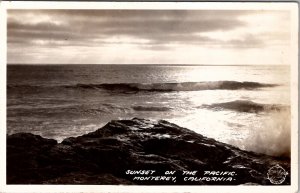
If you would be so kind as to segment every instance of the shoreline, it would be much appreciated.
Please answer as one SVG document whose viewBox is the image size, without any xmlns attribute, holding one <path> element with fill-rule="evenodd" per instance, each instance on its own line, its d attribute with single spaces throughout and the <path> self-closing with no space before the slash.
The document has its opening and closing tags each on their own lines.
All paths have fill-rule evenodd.
<svg viewBox="0 0 300 193">
<path fill-rule="evenodd" d="M 290 158 L 284 157 L 276 157 L 242 150 L 236 147 L 206 137 L 193 131 L 163 120 L 153 121 L 136 118 L 128 120 L 111 121 L 101 128 L 93 132 L 76 137 L 70 137 L 65 139 L 60 143 L 53 139 L 47 139 L 40 136 L 28 133 L 18 133 L 7 136 L 7 184 L 72 184 L 127 185 L 236 185 L 245 184 L 268 185 L 274 184 L 268 176 L 271 168 L 279 165 L 287 172 L 281 185 L 290 185 Z M 128 169 L 133 172 L 151 170 L 153 174 L 127 174 Z"/>
</svg>

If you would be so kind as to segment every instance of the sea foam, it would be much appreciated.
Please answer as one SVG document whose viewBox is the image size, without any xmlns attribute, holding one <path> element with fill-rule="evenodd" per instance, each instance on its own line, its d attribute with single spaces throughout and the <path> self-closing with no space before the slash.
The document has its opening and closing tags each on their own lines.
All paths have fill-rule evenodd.
<svg viewBox="0 0 300 193">
<path fill-rule="evenodd" d="M 291 149 L 291 116 L 289 110 L 282 110 L 280 111 L 275 111 L 270 114 L 269 118 L 262 122 L 261 127 L 254 127 L 250 130 L 248 135 L 245 139 L 241 140 L 232 140 L 230 143 L 249 151 L 253 151 L 259 153 L 263 153 L 268 155 L 279 156 L 290 157 Z"/>
</svg>

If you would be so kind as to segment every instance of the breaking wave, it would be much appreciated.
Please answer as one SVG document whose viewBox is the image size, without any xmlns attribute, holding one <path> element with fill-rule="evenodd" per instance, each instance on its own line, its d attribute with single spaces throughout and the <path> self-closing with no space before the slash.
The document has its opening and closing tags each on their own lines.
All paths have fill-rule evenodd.
<svg viewBox="0 0 300 193">
<path fill-rule="evenodd" d="M 269 84 L 254 82 L 249 82 L 227 81 L 211 81 L 207 82 L 193 82 L 171 83 L 127 83 L 105 84 L 78 84 L 70 86 L 65 86 L 65 87 L 74 89 L 78 88 L 85 89 L 102 89 L 112 91 L 119 91 L 123 92 L 130 91 L 134 91 L 138 92 L 139 91 L 160 92 L 181 91 L 189 91 L 212 90 L 233 90 L 246 89 L 248 90 L 261 88 L 266 87 L 274 87 L 279 85 L 273 84 Z"/>
<path fill-rule="evenodd" d="M 241 112 L 249 112 L 256 113 L 266 111 L 279 111 L 284 109 L 288 109 L 290 107 L 286 106 L 277 104 L 266 104 L 256 103 L 252 101 L 248 100 L 234 100 L 236 101 L 232 101 L 223 103 L 216 103 L 209 105 L 205 104 L 199 107 L 202 108 L 206 108 L 218 110 L 221 109 L 231 110 Z"/>
<path fill-rule="evenodd" d="M 253 127 L 253 129 L 249 131 L 247 138 L 243 140 L 231 140 L 231 144 L 235 145 L 249 151 L 252 151 L 269 155 L 283 157 L 290 157 L 291 153 L 291 115 L 290 110 L 284 110 L 280 111 L 275 111 L 270 114 L 270 117 L 262 122 L 260 127 Z"/>
<path fill-rule="evenodd" d="M 18 85 L 7 85 L 7 89 L 36 89 L 41 88 L 46 89 L 57 88 L 80 89 L 91 89 L 100 90 L 98 89 L 104 90 L 120 92 L 136 92 L 140 91 L 157 92 L 185 91 L 189 91 L 212 90 L 238 90 L 243 89 L 250 90 L 262 88 L 267 87 L 272 87 L 279 86 L 276 84 L 268 84 L 256 82 L 249 82 L 227 81 L 209 81 L 207 82 L 192 82 L 170 83 L 120 83 L 90 84 L 86 84 L 64 85 L 53 85 L 55 86 L 47 85 L 26 85 L 22 84 Z"/>
<path fill-rule="evenodd" d="M 132 109 L 136 111 L 168 111 L 172 109 L 168 107 L 150 106 L 132 106 Z"/>
</svg>

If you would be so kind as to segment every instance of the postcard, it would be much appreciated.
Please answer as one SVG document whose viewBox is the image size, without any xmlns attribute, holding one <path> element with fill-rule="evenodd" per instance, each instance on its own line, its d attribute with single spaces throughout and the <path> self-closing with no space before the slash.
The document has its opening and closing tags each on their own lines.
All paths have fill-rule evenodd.
<svg viewBox="0 0 300 193">
<path fill-rule="evenodd" d="M 1 164 L 1 191 L 6 192 L 285 192 L 297 192 L 298 168 L 298 4 L 290 2 L 241 3 L 237 2 L 55 2 L 1 2 L 1 51 L 1 106 L 6 110 L 1 112 L 1 157 L 5 160 Z"/>
</svg>

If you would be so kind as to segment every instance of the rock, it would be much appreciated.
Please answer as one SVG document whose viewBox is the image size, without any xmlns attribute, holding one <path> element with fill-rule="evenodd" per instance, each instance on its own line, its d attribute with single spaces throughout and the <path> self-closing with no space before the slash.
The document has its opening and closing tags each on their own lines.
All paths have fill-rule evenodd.
<svg viewBox="0 0 300 193">
<path fill-rule="evenodd" d="M 47 157 L 47 153 L 51 148 L 56 146 L 57 142 L 56 140 L 42 138 L 41 136 L 28 133 L 17 133 L 7 137 L 7 183 L 17 183 L 21 182 L 25 184 L 35 183 L 35 182 L 44 179 L 43 172 L 39 170 L 41 164 L 40 160 L 43 156 Z"/>
<path fill-rule="evenodd" d="M 59 143 L 51 139 L 45 139 L 40 136 L 27 133 L 19 133 L 7 136 L 7 184 L 100 184 L 104 185 L 119 184 L 158 185 L 162 184 L 169 185 L 200 185 L 204 184 L 235 185 L 255 184 L 262 185 L 271 184 L 267 176 L 268 170 L 277 163 L 284 168 L 288 173 L 285 180 L 282 184 L 290 184 L 290 158 L 280 158 L 244 151 L 232 146 L 201 135 L 163 120 L 155 121 L 135 118 L 130 120 L 111 121 L 103 127 L 93 132 L 77 137 L 70 137 Z M 126 174 L 126 171 L 147 171 L 156 171 L 151 175 L 138 175 Z M 219 171 L 235 172 L 233 176 L 216 174 Z M 184 171 L 197 171 L 195 175 L 182 175 Z M 153 180 L 137 180 L 133 177 L 149 177 Z M 168 180 L 160 176 L 171 177 L 176 177 L 176 181 Z M 165 175 L 165 171 L 175 171 L 174 175 Z M 214 176 L 219 181 L 212 180 Z M 210 174 L 203 173 L 210 170 Z M 222 181 L 221 177 L 228 179 Z"/>
</svg>

